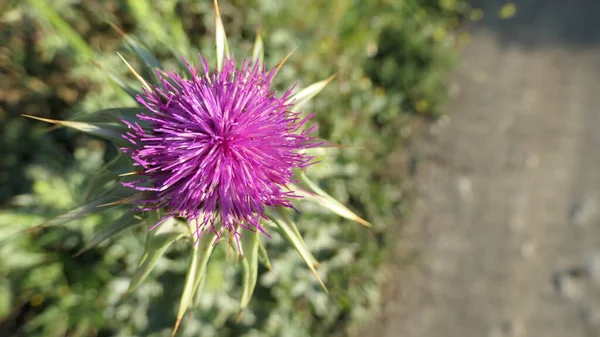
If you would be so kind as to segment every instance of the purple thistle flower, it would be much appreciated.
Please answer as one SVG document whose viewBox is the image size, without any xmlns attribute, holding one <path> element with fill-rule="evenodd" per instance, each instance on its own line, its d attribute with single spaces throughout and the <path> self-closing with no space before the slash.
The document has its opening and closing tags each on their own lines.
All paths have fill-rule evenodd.
<svg viewBox="0 0 600 337">
<path fill-rule="evenodd" d="M 124 136 L 132 145 L 121 149 L 134 160 L 142 179 L 122 184 L 141 191 L 147 191 L 149 196 L 141 202 L 141 210 L 165 209 L 167 215 L 152 228 L 157 226 L 169 217 L 178 216 L 195 223 L 197 239 L 207 230 L 213 230 L 219 238 L 226 229 L 237 241 L 240 227 L 265 232 L 260 223 L 266 208 L 278 206 L 293 208 L 290 199 L 299 197 L 285 186 L 292 181 L 293 169 L 311 166 L 313 158 L 300 151 L 317 145 L 315 139 L 309 135 L 316 127 L 300 130 L 312 115 L 302 118 L 301 113 L 291 112 L 291 89 L 278 98 L 270 86 L 276 71 L 267 72 L 261 64 L 244 61 L 239 70 L 235 68 L 234 58 L 226 59 L 222 70 L 211 74 L 206 60 L 200 57 L 203 73 L 188 64 L 192 77 L 186 80 L 176 73 L 158 74 L 160 84 L 136 98 L 148 111 L 136 115 L 146 126 L 122 120 L 131 129 Z"/>
</svg>

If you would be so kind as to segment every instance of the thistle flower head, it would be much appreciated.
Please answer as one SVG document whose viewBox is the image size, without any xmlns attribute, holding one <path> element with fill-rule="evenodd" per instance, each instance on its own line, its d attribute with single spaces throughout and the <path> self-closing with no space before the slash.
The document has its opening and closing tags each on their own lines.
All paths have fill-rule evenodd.
<svg viewBox="0 0 600 337">
<path fill-rule="evenodd" d="M 247 308 L 257 283 L 259 254 L 267 269 L 271 266 L 266 249 L 259 237 L 259 231 L 265 233 L 260 220 L 264 218 L 291 244 L 325 290 L 325 286 L 316 270 L 315 259 L 305 244 L 299 230 L 285 208 L 294 209 L 291 203 L 292 198 L 304 197 L 340 216 L 367 226 L 371 225 L 327 193 L 302 172 L 298 172 L 298 181 L 292 181 L 295 169 L 303 169 L 312 164 L 314 159 L 303 150 L 326 145 L 310 136 L 317 126 L 305 127 L 311 117 L 297 112 L 300 107 L 324 89 L 333 77 L 310 84 L 292 96 L 290 90 L 278 94 L 270 88 L 273 78 L 290 53 L 270 72 L 261 63 L 245 61 L 236 69 L 234 58 L 230 58 L 225 31 L 216 0 L 214 0 L 216 68 L 211 74 L 207 61 L 200 57 L 201 68 L 192 67 L 186 60 L 189 76 L 158 70 L 157 77 L 144 78 L 122 57 L 123 61 L 145 90 L 136 97 L 141 106 L 105 109 L 64 121 L 28 116 L 47 122 L 75 129 L 119 144 L 126 155 L 116 157 L 92 178 L 85 203 L 38 226 L 57 226 L 89 214 L 137 202 L 136 210 L 160 210 L 141 217 L 126 213 L 96 235 L 78 254 L 91 248 L 128 227 L 139 223 L 150 224 L 143 256 L 124 296 L 134 291 L 150 273 L 169 245 L 190 234 L 197 236 L 191 251 L 190 263 L 179 306 L 173 337 L 188 308 L 197 300 L 213 249 L 223 233 L 227 231 L 236 242 L 243 272 L 240 310 Z M 162 69 L 161 64 L 146 48 L 117 28 L 131 49 L 143 62 L 145 70 Z M 258 34 L 252 52 L 252 60 L 264 59 L 263 40 Z M 119 75 L 107 70 L 110 78 L 129 95 L 131 90 Z M 122 168 L 129 156 L 136 168 Z M 132 179 L 114 187 L 111 179 Z M 252 235 L 241 235 L 241 228 L 252 230 Z M 60 18 L 59 14 L 53 12 L 52 19 Z M 68 27 L 67 23 L 60 23 L 58 27 Z"/>
<path fill-rule="evenodd" d="M 123 121 L 130 129 L 123 136 L 130 144 L 122 150 L 133 158 L 140 174 L 140 179 L 123 184 L 141 191 L 147 191 L 149 196 L 141 202 L 143 210 L 163 209 L 167 212 L 163 220 L 173 216 L 182 217 L 195 223 L 197 237 L 207 230 L 214 231 L 219 237 L 225 229 L 237 238 L 240 228 L 264 231 L 259 222 L 266 208 L 278 206 L 293 208 L 290 199 L 298 196 L 285 185 L 291 182 L 294 168 L 304 168 L 311 164 L 312 158 L 301 151 L 317 144 L 310 134 L 315 127 L 306 129 L 302 127 L 311 117 L 302 118 L 300 113 L 291 112 L 291 89 L 279 96 L 270 88 L 275 71 L 266 71 L 263 65 L 246 61 L 237 70 L 233 58 L 225 59 L 222 70 L 211 73 L 207 62 L 200 57 L 203 71 L 188 64 L 191 77 L 185 78 L 174 72 L 159 74 L 159 85 L 147 90 L 136 99 L 148 110 L 136 116 L 144 125 Z"/>
</svg>

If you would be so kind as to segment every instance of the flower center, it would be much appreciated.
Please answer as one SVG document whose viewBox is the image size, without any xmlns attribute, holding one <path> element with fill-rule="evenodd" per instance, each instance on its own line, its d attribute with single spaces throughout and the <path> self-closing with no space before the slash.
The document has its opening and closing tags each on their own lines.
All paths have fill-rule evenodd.
<svg viewBox="0 0 600 337">
<path fill-rule="evenodd" d="M 216 135 L 212 137 L 212 142 L 216 149 L 220 151 L 222 155 L 229 155 L 232 149 L 234 141 L 234 137 L 230 134 L 225 134 L 224 136 L 220 135 Z"/>
</svg>

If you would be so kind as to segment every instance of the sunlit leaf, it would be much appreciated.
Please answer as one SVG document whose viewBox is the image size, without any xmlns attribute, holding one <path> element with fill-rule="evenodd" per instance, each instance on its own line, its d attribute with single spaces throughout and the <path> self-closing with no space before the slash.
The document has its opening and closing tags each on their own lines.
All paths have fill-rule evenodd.
<svg viewBox="0 0 600 337">
<path fill-rule="evenodd" d="M 134 52 L 142 59 L 146 66 L 152 69 L 162 69 L 162 65 L 158 60 L 147 48 L 143 46 L 128 35 L 123 35 L 127 43 Z"/>
<path fill-rule="evenodd" d="M 177 1 L 173 1 L 173 6 L 171 9 L 170 18 L 171 26 L 170 35 L 172 39 L 172 42 L 180 52 L 182 52 L 187 56 L 191 56 L 187 54 L 191 49 L 187 35 L 182 21 L 182 17 L 176 11 Z"/>
<path fill-rule="evenodd" d="M 164 28 L 162 19 L 152 7 L 152 3 L 147 0 L 127 0 L 127 4 L 130 8 L 132 13 L 135 17 L 137 22 L 141 23 L 153 36 L 156 39 L 163 42 L 166 42 L 168 38 L 168 34 Z"/>
<path fill-rule="evenodd" d="M 128 289 L 123 296 L 124 297 L 136 289 L 146 278 L 154 268 L 159 259 L 166 251 L 171 244 L 188 234 L 187 228 L 179 223 L 173 218 L 169 218 L 153 230 L 149 231 L 145 247 L 145 250 L 140 262 L 132 278 Z M 161 219 L 154 216 L 148 219 L 149 226 L 152 226 Z"/>
<path fill-rule="evenodd" d="M 298 236 L 297 232 L 293 229 L 291 224 L 287 222 L 279 215 L 275 212 L 270 212 L 267 216 L 281 231 L 285 238 L 292 244 L 306 264 L 315 276 L 325 291 L 327 291 L 327 289 L 316 271 L 315 266 L 313 262 L 315 260 L 314 258 L 305 245 L 302 239 Z"/>
<path fill-rule="evenodd" d="M 243 309 L 247 307 L 253 294 L 256 284 L 258 276 L 258 263 L 259 247 L 260 243 L 259 239 L 260 231 L 256 230 L 253 234 L 249 231 L 244 234 L 241 241 L 244 253 L 242 257 L 243 276 L 242 283 L 242 295 L 240 301 L 240 309 Z"/>
<path fill-rule="evenodd" d="M 131 72 L 147 91 L 151 91 L 152 89 L 145 79 L 135 71 L 135 70 L 123 57 L 120 53 L 117 53 L 122 60 L 126 65 Z"/>
<path fill-rule="evenodd" d="M 151 192 L 139 192 L 124 198 L 119 199 L 115 201 L 100 205 L 99 207 L 127 204 L 132 204 L 136 202 L 137 201 L 146 199 L 150 193 Z M 133 189 L 128 189 L 126 190 L 133 191 Z"/>
<path fill-rule="evenodd" d="M 313 200 L 334 213 L 345 218 L 359 223 L 370 228 L 371 224 L 357 215 L 341 203 L 322 190 L 303 173 L 300 171 L 299 176 L 303 187 L 307 188 L 309 190 L 307 191 L 300 188 L 295 188 L 295 192 L 299 195 L 309 200 Z"/>
<path fill-rule="evenodd" d="M 190 260 L 190 264 L 186 278 L 177 316 L 177 320 L 173 332 L 173 336 L 175 335 L 185 313 L 192 304 L 197 296 L 197 292 L 201 291 L 200 284 L 206 273 L 206 268 L 213 250 L 216 244 L 214 244 L 215 236 L 212 232 L 206 232 L 200 239 L 192 249 L 192 255 Z"/>
<path fill-rule="evenodd" d="M 127 107 L 107 109 L 98 110 L 98 111 L 90 113 L 80 113 L 73 116 L 70 120 L 73 121 L 83 122 L 102 123 L 121 123 L 120 119 L 122 119 L 131 122 L 141 122 L 136 116 L 141 113 L 147 110 L 143 107 Z"/>
<path fill-rule="evenodd" d="M 263 244 L 259 240 L 259 257 L 261 261 L 265 266 L 265 267 L 271 271 L 272 271 L 271 263 L 266 250 Z"/>
<path fill-rule="evenodd" d="M 0 280 L 0 319 L 5 319 L 11 313 L 12 303 L 12 294 L 11 290 L 10 283 L 7 278 Z"/>
<path fill-rule="evenodd" d="M 262 63 L 264 59 L 264 43 L 261 35 L 258 31 L 257 34 L 253 48 L 252 55 L 252 57 L 255 62 L 259 62 Z"/>
<path fill-rule="evenodd" d="M 285 56 L 274 68 L 274 74 L 278 74 L 277 73 L 282 67 L 285 63 L 291 56 L 294 53 L 295 49 L 294 49 Z"/>
<path fill-rule="evenodd" d="M 90 201 L 72 209 L 65 213 L 51 219 L 33 228 L 44 228 L 62 225 L 85 216 L 103 211 L 109 208 L 103 206 L 127 196 L 132 193 L 130 189 L 126 189 L 120 187 L 113 190 L 94 200 Z"/>
<path fill-rule="evenodd" d="M 114 123 L 90 123 L 74 121 L 68 121 L 56 120 L 22 114 L 23 116 L 34 119 L 70 128 L 92 135 L 97 136 L 120 143 L 124 141 L 121 135 L 124 133 L 126 129 L 125 125 Z"/>
<path fill-rule="evenodd" d="M 143 71 L 144 77 L 150 79 L 152 83 L 158 84 L 155 69 L 162 69 L 162 65 L 158 60 L 147 48 L 127 34 L 116 25 L 111 22 L 111 26 L 120 34 L 130 48 L 143 62 L 145 66 Z"/>
<path fill-rule="evenodd" d="M 82 199 L 85 201 L 97 194 L 101 191 L 101 187 L 105 186 L 110 183 L 118 183 L 116 180 L 118 179 L 120 174 L 127 172 L 131 169 L 131 159 L 120 151 L 119 150 L 116 157 L 97 171 L 90 179 L 82 195 Z"/>
<path fill-rule="evenodd" d="M 294 102 L 291 111 L 299 111 L 300 107 L 309 101 L 314 97 L 328 85 L 335 77 L 335 75 L 331 75 L 328 79 L 314 83 L 303 89 L 291 97 Z"/>
<path fill-rule="evenodd" d="M 116 85 L 128 95 L 135 101 L 138 95 L 140 95 L 140 91 L 137 90 L 133 88 L 128 84 L 118 75 L 112 71 L 102 68 L 102 69 L 105 73 L 111 82 Z"/>
<path fill-rule="evenodd" d="M 219 9 L 217 0 L 214 0 L 215 20 L 215 40 L 216 48 L 217 70 L 221 72 L 225 57 L 229 57 L 229 48 L 227 43 L 227 39 L 225 31 Z"/>
<path fill-rule="evenodd" d="M 133 226 L 141 221 L 135 217 L 132 213 L 128 212 L 115 221 L 105 229 L 101 231 L 92 238 L 85 246 L 85 247 L 78 251 L 74 256 L 77 256 L 90 249 L 96 246 L 105 240 L 110 238 L 122 231 Z"/>
</svg>

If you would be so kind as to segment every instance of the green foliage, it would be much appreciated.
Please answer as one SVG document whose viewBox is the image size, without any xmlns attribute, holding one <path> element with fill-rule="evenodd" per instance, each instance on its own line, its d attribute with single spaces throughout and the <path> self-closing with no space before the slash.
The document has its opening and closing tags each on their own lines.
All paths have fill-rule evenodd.
<svg viewBox="0 0 600 337">
<path fill-rule="evenodd" d="M 272 239 L 260 238 L 260 245 L 249 243 L 252 259 L 236 262 L 249 265 L 241 269 L 222 245 L 215 248 L 201 284 L 184 279 L 190 263 L 203 267 L 201 254 L 192 255 L 191 246 L 175 243 L 153 261 L 157 267 L 138 289 L 122 300 L 144 251 L 145 227 L 125 227 L 117 237 L 86 248 L 88 241 L 118 227 L 124 208 L 90 215 L 67 226 L 16 234 L 17 230 L 34 226 L 95 196 L 85 195 L 90 177 L 118 152 L 104 143 L 61 129 L 46 134 L 44 127 L 18 116 L 21 112 L 47 118 L 99 123 L 104 120 L 89 120 L 85 112 L 132 104 L 132 99 L 118 90 L 118 85 L 134 87 L 137 82 L 115 52 L 119 50 L 135 69 L 144 69 L 134 56 L 143 54 L 146 47 L 167 68 L 180 65 L 179 55 L 193 60 L 197 52 L 215 59 L 213 18 L 211 1 L 181 1 L 104 0 L 91 5 L 87 1 L 57 0 L 50 3 L 99 56 L 95 64 L 79 60 L 86 47 L 68 42 L 32 3 L 13 2 L 1 19 L 11 27 L 0 38 L 6 39 L 9 50 L 0 49 L 0 64 L 15 80 L 0 92 L 18 92 L 19 100 L 0 96 L 0 200 L 10 200 L 0 214 L 0 276 L 0 317 L 0 336 L 169 336 L 173 323 L 182 311 L 178 298 L 187 283 L 204 290 L 184 316 L 179 336 L 316 336 L 355 332 L 378 304 L 378 267 L 394 237 L 399 218 L 405 210 L 403 148 L 415 112 L 438 115 L 445 96 L 444 78 L 454 58 L 455 39 L 452 32 L 461 14 L 468 10 L 459 0 L 323 1 L 288 1 L 263 0 L 219 2 L 232 54 L 253 56 L 255 30 L 260 29 L 264 44 L 264 61 L 272 67 L 296 47 L 295 51 L 278 74 L 278 85 L 297 82 L 299 90 L 334 73 L 338 76 L 318 96 L 302 106 L 302 111 L 317 112 L 321 137 L 348 147 L 314 150 L 323 162 L 309 172 L 321 188 L 374 224 L 371 230 L 323 211 L 316 202 L 299 205 L 303 216 L 291 220 L 282 228 L 289 237 L 300 231 L 308 250 L 303 257 L 320 262 L 317 271 L 330 292 L 326 294 L 298 254 L 277 234 Z M 236 285 L 257 267 L 259 282 L 247 290 Z M 106 18 L 143 43 L 139 45 L 110 28 Z M 236 324 L 243 292 L 255 293 Z M 270 267 L 256 266 L 256 257 L 265 261 L 262 246 L 268 246 Z M 113 78 L 105 77 L 100 68 L 113 70 Z M 23 40 L 35 35 L 43 37 L 27 44 Z M 88 250 L 76 257 L 72 256 L 84 247 Z M 310 96 L 311 89 L 299 95 Z"/>
<path fill-rule="evenodd" d="M 459 14 L 467 14 L 470 8 L 465 2 L 454 0 L 426 1 L 410 0 L 392 3 L 395 10 L 402 13 L 402 17 L 412 16 L 411 20 L 396 21 L 389 18 L 382 20 L 382 34 L 379 36 L 377 50 L 372 58 L 366 64 L 367 71 L 374 84 L 387 90 L 402 93 L 401 100 L 402 107 L 406 112 L 425 114 L 431 116 L 439 116 L 445 97 L 445 77 L 456 59 L 448 51 L 456 45 L 456 37 L 451 33 L 459 25 Z M 392 116 L 385 116 L 384 119 L 395 118 Z"/>
</svg>

